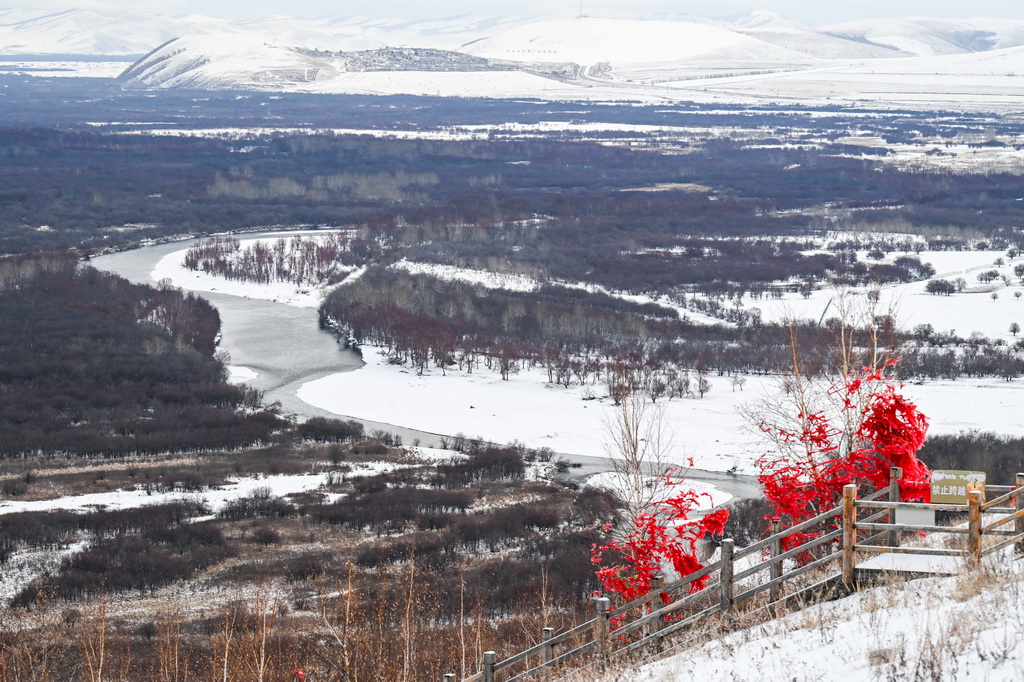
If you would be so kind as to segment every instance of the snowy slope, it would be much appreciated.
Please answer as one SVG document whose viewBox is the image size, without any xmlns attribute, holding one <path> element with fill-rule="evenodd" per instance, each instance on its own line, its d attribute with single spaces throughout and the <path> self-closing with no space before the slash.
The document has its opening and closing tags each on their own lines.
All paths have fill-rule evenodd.
<svg viewBox="0 0 1024 682">
<path fill-rule="evenodd" d="M 727 101 L 781 101 L 815 103 L 827 100 L 869 105 L 941 109 L 1016 110 L 1024 103 L 1024 88 L 1019 74 L 1024 73 L 1024 46 L 986 52 L 865 61 L 854 63 L 826 62 L 790 72 L 719 78 L 713 81 L 690 80 L 667 84 L 666 88 L 701 96 L 710 96 Z"/>
<path fill-rule="evenodd" d="M 890 47 L 909 53 L 924 56 L 978 52 L 1024 45 L 1024 21 L 997 19 L 952 20 L 922 18 L 872 20 L 849 22 L 818 28 L 821 32 L 855 41 Z"/>
<path fill-rule="evenodd" d="M 1024 603 L 1024 576 L 1020 561 L 1006 549 L 983 560 L 983 569 L 949 577 L 923 579 L 904 583 L 894 579 L 891 584 L 860 591 L 847 598 L 810 607 L 778 619 L 698 644 L 666 659 L 599 678 L 601 682 L 686 682 L 781 681 L 790 682 L 912 680 L 1001 682 L 1021 679 L 1024 662 L 1024 622 L 1019 616 Z"/>
<path fill-rule="evenodd" d="M 206 33 L 230 30 L 228 22 L 214 18 L 194 16 L 181 19 L 176 19 L 126 11 L 100 13 L 89 10 L 72 10 L 34 16 L 9 23 L 0 14 L 0 54 L 96 54 L 117 55 L 144 54 L 160 44 L 185 33 Z M 21 13 L 13 10 L 11 17 L 17 19 Z"/>
<path fill-rule="evenodd" d="M 546 78 L 502 67 L 492 67 L 483 59 L 452 52 L 401 48 L 376 51 L 372 53 L 394 65 L 390 68 L 375 65 L 371 68 L 361 67 L 359 53 L 316 52 L 266 43 L 257 36 L 229 35 L 189 36 L 171 41 L 147 55 L 120 75 L 120 81 L 128 87 L 210 89 L 255 89 L 331 93 L 402 93 L 465 97 L 472 96 L 513 96 L 521 93 L 538 92 L 558 83 Z"/>
<path fill-rule="evenodd" d="M 812 28 L 774 24 L 738 31 L 747 36 L 810 57 L 822 59 L 875 59 L 906 56 L 911 54 L 886 45 L 876 45 L 842 36 L 831 35 Z"/>
<path fill-rule="evenodd" d="M 612 64 L 706 60 L 778 62 L 801 61 L 804 55 L 717 26 L 690 22 L 626 20 L 595 18 L 576 18 L 560 20 L 541 21 L 519 26 L 465 46 L 465 52 L 489 58 L 520 61 L 573 62 L 584 65 L 606 62 Z"/>
<path fill-rule="evenodd" d="M 311 49 L 344 50 L 372 49 L 387 46 L 413 46 L 453 49 L 486 33 L 525 20 L 482 16 L 459 16 L 414 22 L 400 19 L 369 19 L 361 17 L 302 19 L 280 16 L 256 20 L 231 21 L 199 15 L 178 18 L 127 11 L 109 11 L 76 10 L 61 12 L 9 9 L 0 11 L 0 54 L 55 54 L 110 55 L 145 54 L 172 39 L 188 35 L 249 35 L 277 44 Z"/>
</svg>

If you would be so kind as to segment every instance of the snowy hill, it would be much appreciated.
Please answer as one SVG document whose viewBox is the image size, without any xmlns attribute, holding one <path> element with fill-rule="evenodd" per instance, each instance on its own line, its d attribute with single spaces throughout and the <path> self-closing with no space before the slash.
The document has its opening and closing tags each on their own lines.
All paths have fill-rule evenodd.
<svg viewBox="0 0 1024 682">
<path fill-rule="evenodd" d="M 540 21 L 513 28 L 495 36 L 474 42 L 464 47 L 467 52 L 492 59 L 523 61 L 575 62 L 582 65 L 600 63 L 640 63 L 703 60 L 780 62 L 801 60 L 804 55 L 717 26 L 689 22 L 625 20 L 590 18 L 577 18 L 561 20 Z"/>
<path fill-rule="evenodd" d="M 386 48 L 357 51 L 320 51 L 269 44 L 256 37 L 240 35 L 216 35 L 212 36 L 191 36 L 170 41 L 139 60 L 119 77 L 126 87 L 160 88 L 221 89 L 247 88 L 315 92 L 435 92 L 452 96 L 501 95 L 511 92 L 541 90 L 549 82 L 546 78 L 517 71 L 509 66 L 491 64 L 487 59 L 452 51 L 427 48 Z"/>
<path fill-rule="evenodd" d="M 185 33 L 206 33 L 230 30 L 229 23 L 223 20 L 196 16 L 178 19 L 125 11 L 100 13 L 89 10 L 75 10 L 53 13 L 29 13 L 13 10 L 0 15 L 0 54 L 70 54 L 93 55 L 125 55 L 146 53 L 158 45 Z"/>
<path fill-rule="evenodd" d="M 51 54 L 118 55 L 145 54 L 174 38 L 191 35 L 247 35 L 282 45 L 312 49 L 345 50 L 371 49 L 387 46 L 425 47 L 452 49 L 498 27 L 515 24 L 524 20 L 477 16 L 465 16 L 414 22 L 398 19 L 369 19 L 360 17 L 301 19 L 280 16 L 257 20 L 233 21 L 198 15 L 177 18 L 126 11 L 104 11 L 78 10 L 49 13 L 40 10 L 0 10 L 0 54 Z"/>
<path fill-rule="evenodd" d="M 872 45 L 889 47 L 909 53 L 924 56 L 980 52 L 1024 45 L 1024 21 L 996 19 L 952 20 L 921 18 L 859 21 L 820 27 L 816 30 L 826 34 Z"/>
</svg>

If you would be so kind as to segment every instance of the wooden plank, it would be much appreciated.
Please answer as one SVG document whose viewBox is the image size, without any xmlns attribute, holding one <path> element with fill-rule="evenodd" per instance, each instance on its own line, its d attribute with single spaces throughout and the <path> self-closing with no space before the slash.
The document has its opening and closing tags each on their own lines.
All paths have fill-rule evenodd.
<svg viewBox="0 0 1024 682">
<path fill-rule="evenodd" d="M 776 540 L 775 535 L 778 534 L 773 532 L 773 534 L 741 549 L 738 549 L 734 555 L 734 560 L 738 560 L 769 547 Z M 780 522 L 780 529 L 779 533 L 784 537 L 792 533 L 789 529 L 782 530 Z"/>
<path fill-rule="evenodd" d="M 947 504 L 917 503 L 897 503 L 874 501 L 866 502 L 858 500 L 857 507 L 876 509 L 893 509 L 901 507 L 929 510 L 944 511 L 963 513 L 967 511 L 967 505 Z"/>
<path fill-rule="evenodd" d="M 545 666 L 549 664 L 553 657 L 553 646 L 550 640 L 553 638 L 555 629 L 552 627 L 546 627 L 542 629 L 541 642 L 541 650 L 540 654 L 541 660 L 541 665 Z"/>
<path fill-rule="evenodd" d="M 653 596 L 649 607 L 652 614 L 663 605 L 663 594 L 664 578 L 663 574 L 659 573 L 652 579 L 652 585 L 655 589 L 651 591 Z M 664 622 L 662 616 L 653 616 L 645 631 L 645 635 L 649 636 L 661 630 Z"/>
<path fill-rule="evenodd" d="M 862 522 L 874 522 L 884 518 L 888 518 L 892 512 L 892 510 L 883 510 L 858 519 Z"/>
<path fill-rule="evenodd" d="M 716 589 L 720 590 L 720 583 L 716 583 L 702 590 L 688 595 L 656 610 L 615 630 L 616 634 L 625 635 L 650 623 L 657 619 L 663 620 L 681 610 L 693 604 L 704 601 L 709 602 L 714 601 L 717 605 L 720 601 L 720 597 L 716 598 L 714 594 Z M 663 623 L 662 630 L 666 627 Z"/>
<path fill-rule="evenodd" d="M 782 531 L 782 537 L 787 537 L 790 535 L 801 532 L 831 518 L 835 518 L 840 516 L 842 512 L 842 506 L 825 511 L 796 525 Z M 738 560 L 767 547 L 775 540 L 774 535 L 752 544 L 745 548 L 736 551 L 734 555 L 734 560 Z"/>
<path fill-rule="evenodd" d="M 890 487 L 878 488 L 875 492 L 868 495 L 866 495 L 860 498 L 863 501 L 872 501 L 886 497 L 890 496 Z M 898 469 L 898 467 L 894 467 L 894 469 Z"/>
<path fill-rule="evenodd" d="M 1015 501 L 1015 512 L 1024 511 L 1024 494 L 1018 495 Z M 1015 532 L 1024 538 L 1024 518 L 1019 518 L 1015 524 Z M 1018 488 L 1024 487 L 1024 473 L 1017 473 L 1015 479 L 1015 483 Z M 1019 554 L 1024 553 L 1024 540 L 1015 544 L 1015 552 Z"/>
<path fill-rule="evenodd" d="M 1014 499 L 1018 496 L 1015 489 L 1011 489 L 1010 491 L 987 502 L 982 505 L 982 510 L 986 511 L 993 507 L 997 507 L 1004 502 L 1008 502 Z M 991 491 L 991 487 L 986 487 L 986 491 Z"/>
<path fill-rule="evenodd" d="M 712 614 L 718 612 L 718 605 L 716 604 L 708 608 L 684 619 L 676 622 L 662 630 L 661 636 L 667 636 L 708 617 Z"/>
<path fill-rule="evenodd" d="M 888 490 L 888 502 L 902 502 L 902 498 L 899 484 L 903 476 L 902 468 L 898 467 L 892 467 L 890 471 L 890 482 Z M 900 545 L 900 532 L 897 528 L 887 532 L 886 541 L 891 548 Z M 895 509 L 888 511 L 888 523 L 892 525 L 896 524 L 895 513 Z"/>
<path fill-rule="evenodd" d="M 480 682 L 483 678 L 483 672 L 479 672 L 471 676 L 463 679 L 462 682 Z"/>
<path fill-rule="evenodd" d="M 610 648 L 610 625 L 609 621 L 610 603 L 610 599 L 604 597 L 595 598 L 595 607 L 596 613 L 593 639 L 595 640 L 598 660 L 598 666 L 602 671 L 606 668 L 608 655 Z"/>
<path fill-rule="evenodd" d="M 796 578 L 827 564 L 841 560 L 842 556 L 842 552 L 838 551 L 816 560 L 804 566 L 798 568 L 786 573 L 779 578 L 753 587 L 743 592 L 735 597 L 734 602 L 738 603 L 752 597 L 766 589 L 771 589 L 773 583 L 780 584 Z"/>
<path fill-rule="evenodd" d="M 975 564 L 980 561 L 981 541 L 981 493 L 978 491 L 970 491 L 968 494 L 969 517 L 968 522 L 968 555 L 971 561 Z"/>
<path fill-rule="evenodd" d="M 886 553 L 927 555 L 942 556 L 958 556 L 963 555 L 964 551 L 955 549 L 929 548 L 902 546 L 903 547 L 893 548 L 882 546 L 871 546 L 857 545 L 856 550 L 882 554 Z"/>
<path fill-rule="evenodd" d="M 593 649 L 596 647 L 596 642 L 592 640 L 569 652 L 566 652 L 555 658 L 551 663 L 551 667 L 556 667 Z"/>
<path fill-rule="evenodd" d="M 543 650 L 543 644 L 539 644 L 522 651 L 496 663 L 494 669 L 497 672 L 522 662 L 534 656 L 541 655 Z M 552 645 L 548 642 L 549 649 Z"/>
<path fill-rule="evenodd" d="M 495 678 L 495 665 L 497 661 L 497 654 L 493 651 L 488 651 L 483 653 L 482 674 L 481 682 L 494 682 Z"/>
<path fill-rule="evenodd" d="M 722 565 L 719 584 L 720 590 L 720 610 L 723 614 L 731 611 L 733 604 L 734 580 L 734 564 L 733 560 L 734 546 L 734 541 L 731 539 L 724 539 L 720 548 Z"/>
<path fill-rule="evenodd" d="M 1011 522 L 1015 522 L 1024 517 L 1024 510 L 1013 513 L 995 521 L 987 526 L 983 526 L 981 530 L 982 534 L 988 533 L 993 529 L 1003 526 Z"/>
<path fill-rule="evenodd" d="M 842 551 L 837 551 L 816 560 L 806 565 L 793 570 L 787 573 L 781 578 L 782 582 L 789 581 L 830 563 L 841 561 L 842 557 Z"/>
<path fill-rule="evenodd" d="M 874 534 L 860 540 L 858 544 L 868 545 L 880 541 L 884 540 L 887 547 L 889 538 L 888 539 L 889 531 L 882 531 Z"/>
<path fill-rule="evenodd" d="M 722 561 L 718 561 L 666 585 L 661 589 L 666 592 L 671 592 L 688 585 L 698 579 L 711 574 L 720 569 Z M 651 597 L 653 593 L 648 593 L 622 605 L 612 611 L 609 617 L 614 618 L 625 614 L 633 609 L 646 603 Z"/>
<path fill-rule="evenodd" d="M 945 526 L 922 525 L 900 524 L 895 524 L 896 528 L 902 531 L 933 533 L 964 534 L 968 533 L 967 529 L 957 527 Z M 857 530 L 874 530 L 887 531 L 891 529 L 893 525 L 881 523 L 861 523 L 857 522 Z"/>
<path fill-rule="evenodd" d="M 843 581 L 848 585 L 853 585 L 855 575 L 856 557 L 857 486 L 850 484 L 843 487 L 843 495 Z M 882 504 L 870 502 L 866 504 Z"/>
<path fill-rule="evenodd" d="M 779 580 L 783 573 L 783 563 L 781 559 L 780 560 L 771 562 L 769 566 L 770 571 L 769 575 L 770 595 L 769 599 L 773 603 L 778 601 L 781 590 L 781 583 Z M 774 540 L 771 546 L 771 558 L 778 559 L 782 553 L 781 533 L 782 527 L 781 521 L 777 520 L 772 520 L 772 528 Z M 777 615 L 774 609 L 771 609 L 771 614 L 774 618 Z"/>
<path fill-rule="evenodd" d="M 1005 539 L 981 551 L 981 556 L 986 556 L 1021 541 L 1024 537 L 1021 535 L 1013 534 Z"/>
<path fill-rule="evenodd" d="M 733 578 L 738 581 L 762 571 L 767 567 L 769 568 L 787 559 L 792 558 L 804 552 L 842 537 L 844 531 L 840 529 L 824 535 L 796 548 L 787 551 L 779 555 L 738 573 Z"/>
</svg>

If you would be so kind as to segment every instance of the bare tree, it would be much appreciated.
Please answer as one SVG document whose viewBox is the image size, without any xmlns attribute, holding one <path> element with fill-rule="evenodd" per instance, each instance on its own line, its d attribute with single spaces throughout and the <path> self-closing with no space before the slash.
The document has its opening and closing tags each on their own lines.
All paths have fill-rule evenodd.
<svg viewBox="0 0 1024 682">
<path fill-rule="evenodd" d="M 618 404 L 614 406 L 614 411 L 605 415 L 603 419 L 606 435 L 605 451 L 617 476 L 616 492 L 623 501 L 630 523 L 642 513 L 650 510 L 653 503 L 665 496 L 665 487 L 662 480 L 667 471 L 672 468 L 670 456 L 673 445 L 673 435 L 665 417 L 663 406 L 646 400 L 642 395 L 621 387 Z"/>
<path fill-rule="evenodd" d="M 896 304 L 891 301 L 884 304 L 878 291 L 871 291 L 863 296 L 840 290 L 833 299 L 832 309 L 837 310 L 837 317 L 824 323 L 834 331 L 835 339 L 831 357 L 826 360 L 820 373 L 811 374 L 805 371 L 795 324 L 790 327 L 791 372 L 779 379 L 775 391 L 741 407 L 740 413 L 762 439 L 767 440 L 776 452 L 804 462 L 816 456 L 811 445 L 786 435 L 802 433 L 811 426 L 809 416 L 824 414 L 839 432 L 835 438 L 839 448 L 829 455 L 841 457 L 862 446 L 856 435 L 873 387 L 864 381 L 853 394 L 840 393 L 833 390 L 844 378 L 864 369 L 872 371 L 883 369 L 891 359 L 895 342 Z M 842 409 L 848 399 L 859 409 Z"/>
</svg>

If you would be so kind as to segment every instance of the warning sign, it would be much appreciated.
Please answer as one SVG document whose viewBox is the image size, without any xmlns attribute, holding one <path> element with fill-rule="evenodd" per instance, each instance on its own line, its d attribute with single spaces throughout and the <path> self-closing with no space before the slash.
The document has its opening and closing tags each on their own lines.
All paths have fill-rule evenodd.
<svg viewBox="0 0 1024 682">
<path fill-rule="evenodd" d="M 983 493 L 986 480 L 986 473 L 976 471 L 939 470 L 933 470 L 931 484 L 931 501 L 935 503 L 956 504 L 967 504 L 968 500 L 967 494 L 974 489 Z"/>
</svg>

